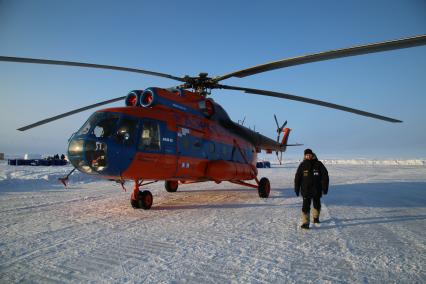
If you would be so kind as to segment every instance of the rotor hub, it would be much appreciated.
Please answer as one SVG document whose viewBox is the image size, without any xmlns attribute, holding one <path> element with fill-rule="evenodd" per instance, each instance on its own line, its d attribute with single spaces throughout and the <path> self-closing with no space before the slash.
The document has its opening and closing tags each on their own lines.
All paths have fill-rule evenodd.
<svg viewBox="0 0 426 284">
<path fill-rule="evenodd" d="M 218 83 L 210 77 L 208 77 L 208 73 L 199 73 L 199 76 L 196 77 L 192 77 L 187 75 L 183 78 L 185 82 L 184 84 L 179 87 L 187 89 L 193 89 L 193 91 L 203 96 L 209 95 L 210 94 L 212 89 L 218 88 Z"/>
</svg>

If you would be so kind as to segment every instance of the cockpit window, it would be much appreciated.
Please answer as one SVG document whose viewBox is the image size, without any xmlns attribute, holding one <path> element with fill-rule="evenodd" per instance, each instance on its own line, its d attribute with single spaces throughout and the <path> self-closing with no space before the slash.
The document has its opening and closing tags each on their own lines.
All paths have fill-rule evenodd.
<svg viewBox="0 0 426 284">
<path fill-rule="evenodd" d="M 119 115 L 115 113 L 104 113 L 104 115 L 99 117 L 99 119 L 97 120 L 92 132 L 95 137 L 100 138 L 107 138 L 111 136 L 119 119 Z"/>
<path fill-rule="evenodd" d="M 77 133 L 77 135 L 83 135 L 88 133 L 92 127 L 92 126 L 95 122 L 97 118 L 98 113 L 94 113 L 86 122 L 80 129 Z"/>
<path fill-rule="evenodd" d="M 158 122 L 150 121 L 145 121 L 144 120 L 141 134 L 141 138 L 139 144 L 139 150 L 158 151 L 161 149 L 160 140 L 160 126 Z"/>
<path fill-rule="evenodd" d="M 119 119 L 119 114 L 115 113 L 101 112 L 97 112 L 92 115 L 87 121 L 80 129 L 77 133 L 77 135 L 82 135 L 89 134 L 93 135 L 97 138 L 107 138 L 111 136 Z"/>
<path fill-rule="evenodd" d="M 131 119 L 123 118 L 121 121 L 116 133 L 116 138 L 118 142 L 123 144 L 129 146 L 133 145 L 135 143 L 136 129 L 137 121 Z"/>
<path fill-rule="evenodd" d="M 86 142 L 85 147 L 85 151 L 86 159 L 89 163 L 89 167 L 96 172 L 101 171 L 106 168 L 108 164 L 107 161 L 107 144 L 104 142 L 92 141 L 90 140 Z"/>
</svg>

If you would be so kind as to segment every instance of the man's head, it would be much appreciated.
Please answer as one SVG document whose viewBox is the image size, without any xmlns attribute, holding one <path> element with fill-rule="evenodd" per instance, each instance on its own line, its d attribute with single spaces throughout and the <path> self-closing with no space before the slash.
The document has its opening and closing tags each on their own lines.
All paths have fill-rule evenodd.
<svg viewBox="0 0 426 284">
<path fill-rule="evenodd" d="M 305 149 L 304 154 L 304 159 L 307 160 L 312 160 L 313 156 L 313 151 L 310 149 Z"/>
</svg>

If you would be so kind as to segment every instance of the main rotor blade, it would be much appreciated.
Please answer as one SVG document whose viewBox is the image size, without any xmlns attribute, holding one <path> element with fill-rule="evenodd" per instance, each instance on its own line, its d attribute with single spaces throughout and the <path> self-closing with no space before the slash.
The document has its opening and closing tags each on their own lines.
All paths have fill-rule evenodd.
<svg viewBox="0 0 426 284">
<path fill-rule="evenodd" d="M 246 88 L 233 86 L 223 85 L 218 86 L 223 89 L 236 90 L 244 91 L 246 93 L 256 94 L 261 95 L 280 98 L 297 101 L 318 105 L 325 107 L 336 109 L 357 114 L 363 116 L 369 117 L 395 123 L 401 123 L 402 121 L 395 119 L 364 111 L 335 104 L 318 100 L 308 98 L 304 97 L 296 96 L 283 93 L 269 91 L 256 89 Z"/>
<path fill-rule="evenodd" d="M 381 52 L 418 46 L 426 45 L 426 34 L 417 36 L 394 40 L 362 45 L 346 48 L 311 54 L 285 59 L 260 65 L 237 71 L 215 78 L 213 79 L 217 82 L 232 77 L 238 77 L 240 78 L 264 72 L 287 67 L 320 61 L 366 54 L 371 53 Z"/>
<path fill-rule="evenodd" d="M 78 62 L 64 61 L 53 60 L 41 59 L 30 58 L 12 57 L 0 56 L 0 61 L 12 62 L 27 63 L 41 64 L 54 65 L 69 66 L 91 68 L 105 69 L 112 70 L 139 73 L 153 76 L 162 77 L 175 80 L 182 82 L 186 81 L 182 78 L 178 77 L 167 74 L 156 72 L 140 69 L 131 68 L 115 66 L 95 64 Z"/>
<path fill-rule="evenodd" d="M 51 122 L 71 115 L 100 106 L 118 101 L 122 100 L 127 97 L 126 96 L 122 96 L 114 99 L 112 99 L 94 104 L 84 107 L 77 109 L 52 117 L 45 119 L 42 120 L 32 124 L 22 127 L 16 130 L 22 131 L 25 131 L 32 128 Z"/>
</svg>

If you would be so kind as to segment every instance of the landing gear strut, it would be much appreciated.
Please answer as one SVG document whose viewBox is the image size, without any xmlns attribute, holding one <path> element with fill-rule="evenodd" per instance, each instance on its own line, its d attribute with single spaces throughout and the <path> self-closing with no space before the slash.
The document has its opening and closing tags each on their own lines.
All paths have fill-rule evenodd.
<svg viewBox="0 0 426 284">
<path fill-rule="evenodd" d="M 265 177 L 264 177 L 260 179 L 260 182 L 256 177 L 255 180 L 257 184 L 257 185 L 252 184 L 239 180 L 235 181 L 237 180 L 229 181 L 229 182 L 257 189 L 260 198 L 268 198 L 271 190 L 269 179 Z"/>
<path fill-rule="evenodd" d="M 136 209 L 140 209 L 141 208 L 145 210 L 146 210 L 150 209 L 153 203 L 153 197 L 150 191 L 146 190 L 145 190 L 141 192 L 139 189 L 140 184 L 139 181 L 135 181 L 135 185 L 130 200 L 131 206 Z"/>
<path fill-rule="evenodd" d="M 255 185 L 250 184 L 243 181 L 231 181 L 231 182 L 258 189 L 258 193 L 260 198 L 268 198 L 270 193 L 270 184 L 269 179 L 265 178 L 267 177 L 262 177 L 259 182 L 257 175 L 257 170 L 255 166 L 249 163 L 247 158 L 244 152 L 238 144 L 236 140 L 234 140 L 234 143 L 237 148 L 238 149 L 246 164 L 251 167 L 252 171 L 252 173 L 257 184 L 257 186 Z"/>
<path fill-rule="evenodd" d="M 58 178 L 58 182 L 59 180 L 66 188 L 67 186 L 67 182 L 68 184 L 69 177 L 76 169 L 77 168 L 73 168 L 67 176 Z"/>
</svg>

